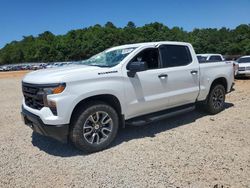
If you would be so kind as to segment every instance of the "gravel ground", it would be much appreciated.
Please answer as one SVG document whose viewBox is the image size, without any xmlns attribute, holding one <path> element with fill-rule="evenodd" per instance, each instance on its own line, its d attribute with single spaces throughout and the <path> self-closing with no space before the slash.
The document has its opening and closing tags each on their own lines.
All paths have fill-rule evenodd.
<svg viewBox="0 0 250 188">
<path fill-rule="evenodd" d="M 250 80 L 240 80 L 236 81 L 235 91 L 227 96 L 227 108 L 219 114 L 212 116 L 196 111 L 174 118 L 169 119 L 142 127 L 128 127 L 120 131 L 118 137 L 112 147 L 104 151 L 87 155 L 77 150 L 70 145 L 66 145 L 34 133 L 22 123 L 20 116 L 20 105 L 22 97 L 21 90 L 21 76 L 17 77 L 0 79 L 1 88 L 0 92 L 1 96 L 0 101 L 1 106 L 0 113 L 0 187 L 126 187 L 215 187 L 219 188 L 232 187 L 250 187 Z"/>
</svg>

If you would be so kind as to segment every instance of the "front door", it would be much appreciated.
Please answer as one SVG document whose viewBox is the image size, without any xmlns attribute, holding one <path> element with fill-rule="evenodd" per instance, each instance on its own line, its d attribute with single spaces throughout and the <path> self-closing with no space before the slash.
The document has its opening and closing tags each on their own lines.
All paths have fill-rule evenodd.
<svg viewBox="0 0 250 188">
<path fill-rule="evenodd" d="M 147 71 L 137 72 L 134 77 L 127 77 L 126 80 L 125 90 L 126 96 L 126 103 L 127 107 L 126 112 L 126 117 L 131 118 L 140 115 L 147 114 L 153 112 L 158 111 L 167 107 L 168 103 L 167 93 L 166 92 L 167 88 L 166 81 L 164 74 L 165 70 L 161 68 L 160 57 L 158 48 L 148 48 L 143 50 L 136 55 L 130 62 L 135 61 L 143 61 L 147 63 L 148 67 Z"/>
</svg>

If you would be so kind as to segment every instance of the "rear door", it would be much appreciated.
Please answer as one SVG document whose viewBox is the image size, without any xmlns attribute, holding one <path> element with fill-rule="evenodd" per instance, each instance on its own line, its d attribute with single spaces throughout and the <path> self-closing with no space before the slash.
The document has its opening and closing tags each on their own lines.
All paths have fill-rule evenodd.
<svg viewBox="0 0 250 188">
<path fill-rule="evenodd" d="M 162 70 L 165 70 L 161 73 L 168 76 L 164 78 L 165 87 L 165 91 L 167 95 L 168 101 L 168 107 L 173 107 L 187 104 L 195 102 L 199 93 L 199 64 L 197 61 L 197 59 L 192 57 L 189 47 L 184 45 L 161 45 L 159 47 L 162 66 Z"/>
</svg>

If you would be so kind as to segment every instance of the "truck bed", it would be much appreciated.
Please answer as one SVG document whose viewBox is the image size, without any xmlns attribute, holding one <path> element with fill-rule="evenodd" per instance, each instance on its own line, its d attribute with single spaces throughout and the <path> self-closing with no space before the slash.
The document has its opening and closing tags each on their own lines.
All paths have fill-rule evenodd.
<svg viewBox="0 0 250 188">
<path fill-rule="evenodd" d="M 234 79 L 233 72 L 234 72 L 233 67 L 233 61 L 222 61 L 218 62 L 213 62 L 201 63 L 200 66 L 200 92 L 198 98 L 199 101 L 205 99 L 209 91 L 207 88 L 210 88 L 211 84 L 211 83 L 215 78 L 215 74 L 217 78 L 218 77 L 225 77 L 228 83 L 228 84 L 233 83 Z M 230 92 L 231 86 L 232 85 L 228 85 L 227 90 L 225 91 Z"/>
</svg>

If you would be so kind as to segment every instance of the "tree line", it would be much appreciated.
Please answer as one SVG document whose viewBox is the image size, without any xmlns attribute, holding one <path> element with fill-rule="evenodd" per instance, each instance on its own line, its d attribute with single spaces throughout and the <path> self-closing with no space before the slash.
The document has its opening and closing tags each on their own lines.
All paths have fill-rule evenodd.
<svg viewBox="0 0 250 188">
<path fill-rule="evenodd" d="M 93 55 L 104 50 L 105 49 L 114 46 L 125 44 L 155 41 L 182 41 L 192 43 L 197 53 L 218 53 L 226 55 L 243 55 L 250 54 L 250 24 L 244 24 L 240 25 L 234 29 L 225 28 L 225 27 L 218 29 L 209 28 L 205 29 L 195 29 L 190 32 L 188 32 L 179 27 L 170 28 L 163 24 L 157 22 L 138 27 L 132 22 L 128 22 L 126 26 L 122 28 L 116 27 L 112 22 L 108 22 L 103 26 L 98 24 L 87 28 L 72 30 L 64 35 L 55 35 L 48 31 L 46 31 L 36 37 L 32 36 L 24 36 L 21 41 L 13 41 L 0 49 L 0 64 L 5 64 L 29 62 L 44 62 L 67 61 L 76 61 L 88 58 Z"/>
</svg>

